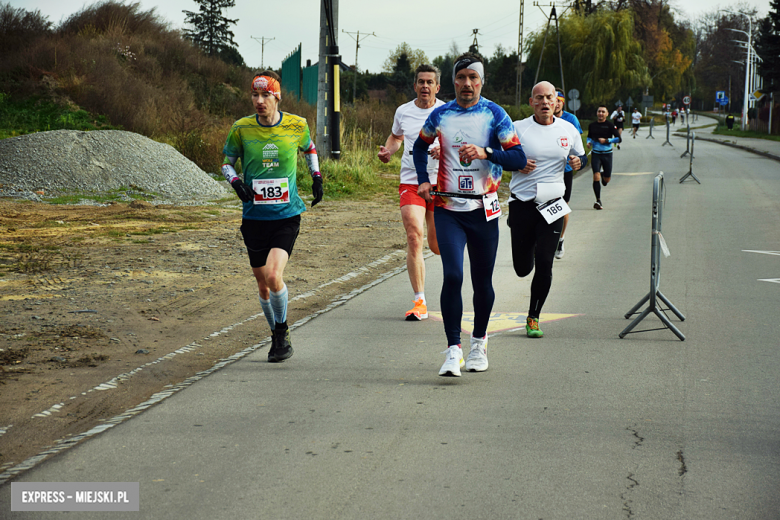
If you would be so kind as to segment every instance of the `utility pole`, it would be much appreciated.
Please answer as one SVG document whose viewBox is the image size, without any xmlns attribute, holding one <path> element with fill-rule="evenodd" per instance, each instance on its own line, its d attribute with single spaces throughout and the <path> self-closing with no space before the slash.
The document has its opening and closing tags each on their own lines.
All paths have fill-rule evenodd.
<svg viewBox="0 0 780 520">
<path fill-rule="evenodd" d="M 355 33 L 348 32 L 343 30 L 341 31 L 349 35 L 356 41 L 356 50 L 355 67 L 353 87 L 353 104 L 355 103 L 356 97 L 356 89 L 358 70 L 358 52 L 360 40 L 361 40 L 359 31 L 356 32 L 356 36 L 351 36 Z M 364 35 L 363 39 L 367 38 L 371 36 L 376 36 L 373 32 L 372 33 Z"/>
<path fill-rule="evenodd" d="M 261 69 L 264 69 L 264 45 L 267 41 L 271 41 L 276 39 L 274 38 L 270 38 L 260 37 L 262 38 L 250 37 L 253 39 L 260 42 L 261 44 Z"/>
<path fill-rule="evenodd" d="M 522 64 L 523 45 L 524 5 L 524 0 L 520 0 L 519 29 L 518 50 L 517 79 L 516 83 L 517 87 L 516 96 L 516 104 L 519 108 L 521 104 L 521 94 L 523 65 Z"/>
<path fill-rule="evenodd" d="M 547 36 L 549 28 L 550 22 L 554 17 L 556 24 L 556 29 L 558 50 L 560 74 L 561 74 L 561 89 L 565 94 L 564 74 L 562 61 L 561 42 L 560 44 L 559 16 L 556 12 L 556 7 L 555 3 L 549 4 L 551 10 L 549 18 L 542 8 L 536 0 L 533 4 L 541 9 L 547 19 L 547 25 L 545 29 L 545 35 L 543 41 L 540 57 L 535 76 L 534 83 L 538 82 L 538 78 L 546 45 Z M 561 14 L 561 16 L 571 7 L 570 5 L 565 7 Z"/>
<path fill-rule="evenodd" d="M 339 82 L 340 78 L 339 67 L 340 58 L 338 54 L 339 50 L 336 37 L 338 22 L 338 0 L 320 0 L 321 6 L 319 53 L 316 146 L 321 158 L 329 157 L 335 159 L 340 158 L 340 113 Z"/>
<path fill-rule="evenodd" d="M 750 88 L 749 82 L 752 56 L 751 57 L 752 41 L 752 21 L 749 15 L 742 12 L 738 12 L 723 10 L 732 14 L 738 14 L 746 17 L 748 21 L 748 32 L 729 28 L 728 30 L 735 32 L 740 32 L 747 35 L 747 54 L 745 64 L 745 77 L 743 107 L 743 112 L 741 120 L 741 130 L 746 130 L 746 121 L 748 117 Z"/>
<path fill-rule="evenodd" d="M 469 48 L 469 52 L 478 53 L 479 53 L 479 46 L 477 38 L 479 29 L 473 29 L 473 35 L 474 37 L 472 45 Z"/>
</svg>

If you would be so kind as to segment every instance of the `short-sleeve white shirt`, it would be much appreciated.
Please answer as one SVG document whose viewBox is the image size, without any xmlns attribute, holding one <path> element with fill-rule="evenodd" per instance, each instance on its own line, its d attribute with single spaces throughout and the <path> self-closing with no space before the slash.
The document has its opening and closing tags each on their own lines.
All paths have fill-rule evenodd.
<svg viewBox="0 0 780 520">
<path fill-rule="evenodd" d="M 631 118 L 632 116 L 632 124 L 640 124 L 641 122 L 641 116 L 642 118 L 641 112 L 633 112 Z"/>
<path fill-rule="evenodd" d="M 445 104 L 442 100 L 437 99 L 432 107 L 425 109 L 417 107 L 414 100 L 399 106 L 395 113 L 392 129 L 392 133 L 397 136 L 404 136 L 404 146 L 400 174 L 400 183 L 418 185 L 418 180 L 412 154 L 414 144 L 418 137 L 421 129 L 428 117 L 435 108 Z M 428 174 L 432 185 L 437 184 L 438 160 L 428 159 Z"/>
<path fill-rule="evenodd" d="M 570 155 L 581 156 L 586 155 L 579 133 L 573 125 L 562 119 L 556 117 L 553 123 L 549 125 L 543 125 L 536 122 L 533 116 L 513 123 L 527 159 L 532 159 L 536 161 L 536 168 L 531 173 L 526 174 L 514 171 L 510 183 L 510 192 L 521 201 L 528 201 L 537 198 L 537 183 L 551 183 L 560 184 L 560 196 L 563 196 L 565 188 L 563 177 L 565 165 Z"/>
</svg>

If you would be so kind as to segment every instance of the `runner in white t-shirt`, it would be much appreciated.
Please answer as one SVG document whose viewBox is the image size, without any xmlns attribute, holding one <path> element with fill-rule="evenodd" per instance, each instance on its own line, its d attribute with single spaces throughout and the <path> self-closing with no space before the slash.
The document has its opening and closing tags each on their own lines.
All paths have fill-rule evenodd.
<svg viewBox="0 0 780 520">
<path fill-rule="evenodd" d="M 426 202 L 418 193 L 418 179 L 412 156 L 413 146 L 425 121 L 435 108 L 445 103 L 435 97 L 440 88 L 440 70 L 434 66 L 423 64 L 416 68 L 414 89 L 417 95 L 416 99 L 402 105 L 396 110 L 391 134 L 387 139 L 385 146 L 381 146 L 377 157 L 386 164 L 403 142 L 403 154 L 401 162 L 399 194 L 402 219 L 407 236 L 407 268 L 414 295 L 414 307 L 406 313 L 406 320 L 415 321 L 428 318 L 427 305 L 424 292 L 425 278 L 425 267 L 423 255 L 424 224 L 427 229 L 428 243 L 430 248 L 435 254 L 439 254 L 433 215 L 433 203 Z M 430 152 L 433 159 L 428 162 L 428 171 L 432 184 L 436 185 L 436 173 L 438 169 L 438 142 Z"/>
<path fill-rule="evenodd" d="M 638 129 L 640 125 L 642 116 L 640 112 L 635 106 L 631 115 L 632 121 L 632 127 L 633 137 L 635 140 Z"/>
<path fill-rule="evenodd" d="M 513 266 L 518 277 L 524 277 L 534 271 L 526 329 L 528 338 L 541 338 L 543 334 L 539 327 L 539 317 L 551 286 L 553 262 L 563 225 L 563 213 L 568 209 L 563 198 L 565 193 L 564 170 L 567 162 L 573 170 L 578 170 L 587 164 L 587 157 L 579 133 L 571 123 L 554 116 L 556 105 L 556 91 L 551 83 L 544 81 L 534 86 L 529 102 L 534 110 L 534 116 L 513 123 L 527 158 L 527 165 L 519 171 L 513 171 L 510 186 L 511 195 L 508 221 L 511 231 Z M 545 218 L 545 207 L 551 209 Z"/>
<path fill-rule="evenodd" d="M 624 127 L 625 113 L 622 108 L 622 105 L 618 105 L 616 109 L 610 116 L 610 118 L 618 130 L 618 132 L 622 137 L 622 132 Z M 619 151 L 620 149 L 620 145 L 619 142 L 616 146 Z"/>
</svg>

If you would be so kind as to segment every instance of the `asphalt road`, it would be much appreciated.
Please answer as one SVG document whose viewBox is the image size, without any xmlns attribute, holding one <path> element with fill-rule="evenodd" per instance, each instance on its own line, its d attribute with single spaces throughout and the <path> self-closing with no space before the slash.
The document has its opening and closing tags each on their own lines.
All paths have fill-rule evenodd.
<svg viewBox="0 0 780 520">
<path fill-rule="evenodd" d="M 564 259 L 555 262 L 553 286 L 542 317 L 543 339 L 526 339 L 523 326 L 531 279 L 518 279 L 512 270 L 508 229 L 503 219 L 499 258 L 494 278 L 497 296 L 490 328 L 489 371 L 445 379 L 437 375 L 446 345 L 441 322 L 434 317 L 418 324 L 401 320 L 412 298 L 405 272 L 393 277 L 293 331 L 296 356 L 282 364 L 266 364 L 266 347 L 221 369 L 142 413 L 22 473 L 14 482 L 140 482 L 140 512 L 69 513 L 73 518 L 188 519 L 650 519 L 780 519 L 780 237 L 780 169 L 778 162 L 713 143 L 697 142 L 693 169 L 702 183 L 677 181 L 690 169 L 683 139 L 672 136 L 672 148 L 657 131 L 655 140 L 628 138 L 615 156 L 615 175 L 601 195 L 605 210 L 595 211 L 589 171 L 576 179 Z M 623 315 L 649 291 L 652 184 L 659 170 L 666 178 L 663 235 L 672 255 L 662 260 L 660 289 L 687 319 L 671 319 L 687 339 L 682 342 L 652 314 L 635 329 L 663 328 L 617 338 L 629 322 Z M 11 484 L 0 487 L 1 518 L 60 518 L 68 513 L 10 512 Z M 427 294 L 431 312 L 439 311 L 440 260 L 428 258 Z M 464 307 L 471 310 L 470 282 L 464 284 Z"/>
</svg>

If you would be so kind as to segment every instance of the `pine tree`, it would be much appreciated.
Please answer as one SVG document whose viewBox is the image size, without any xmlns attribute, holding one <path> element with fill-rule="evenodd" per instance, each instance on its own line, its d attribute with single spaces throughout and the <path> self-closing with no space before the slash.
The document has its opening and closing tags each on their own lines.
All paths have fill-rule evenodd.
<svg viewBox="0 0 780 520">
<path fill-rule="evenodd" d="M 233 41 L 234 33 L 228 28 L 232 24 L 236 24 L 238 20 L 232 20 L 222 16 L 222 10 L 231 7 L 235 7 L 235 0 L 193 0 L 201 6 L 199 12 L 182 11 L 186 16 L 185 23 L 195 26 L 193 30 L 185 29 L 184 36 L 210 55 L 219 55 L 227 52 L 231 49 L 235 49 L 238 45 Z"/>
<path fill-rule="evenodd" d="M 759 67 L 759 72 L 765 80 L 767 84 L 772 84 L 775 89 L 780 85 L 780 0 L 773 0 L 770 2 L 771 8 L 767 17 L 760 21 L 759 26 L 759 36 L 756 43 L 756 51 L 763 61 Z"/>
</svg>

